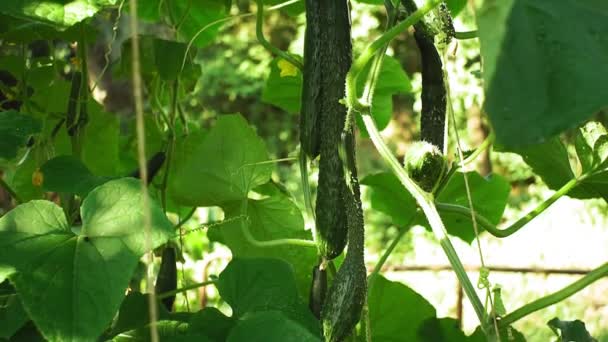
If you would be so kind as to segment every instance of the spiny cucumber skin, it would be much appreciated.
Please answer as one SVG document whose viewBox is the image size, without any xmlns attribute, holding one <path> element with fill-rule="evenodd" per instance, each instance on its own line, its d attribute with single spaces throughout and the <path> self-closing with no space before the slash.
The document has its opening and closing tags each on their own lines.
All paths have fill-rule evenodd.
<svg viewBox="0 0 608 342">
<path fill-rule="evenodd" d="M 423 190 L 427 192 L 432 192 L 439 183 L 447 170 L 447 161 L 436 145 L 423 141 L 419 141 L 412 145 L 404 158 L 404 166 L 408 174 L 418 185 Z"/>
<path fill-rule="evenodd" d="M 304 112 L 301 120 L 308 120 L 308 124 L 303 127 L 303 134 L 307 134 L 312 141 L 308 143 L 314 153 L 314 137 L 319 138 L 319 171 L 318 190 L 315 210 L 316 214 L 317 239 L 322 257 L 328 260 L 336 258 L 344 250 L 347 240 L 346 210 L 342 194 L 346 186 L 344 168 L 338 150 L 346 116 L 346 107 L 340 103 L 345 91 L 345 80 L 352 61 L 352 51 L 348 2 L 344 0 L 323 1 L 311 0 L 306 2 L 307 8 L 307 17 L 317 17 L 317 28 L 311 27 L 309 32 L 315 33 L 315 53 L 309 52 L 315 59 L 305 59 L 305 78 L 309 76 L 318 83 L 309 85 L 313 89 L 303 93 Z M 306 75 L 308 68 L 316 67 L 313 75 Z M 306 133 L 312 124 L 314 133 Z M 314 23 L 307 22 L 307 27 Z M 304 140 L 301 145 L 306 148 Z M 309 66 L 312 62 L 316 66 Z"/>
<path fill-rule="evenodd" d="M 335 342 L 342 341 L 350 335 L 361 318 L 361 313 L 364 305 L 367 292 L 367 275 L 364 260 L 364 228 L 363 213 L 360 198 L 360 191 L 356 173 L 354 150 L 354 142 L 351 137 L 347 142 L 347 149 L 351 160 L 349 165 L 352 190 L 345 189 L 344 196 L 346 200 L 346 204 L 348 223 L 348 253 L 329 290 L 321 316 L 325 340 L 329 342 Z"/>
</svg>

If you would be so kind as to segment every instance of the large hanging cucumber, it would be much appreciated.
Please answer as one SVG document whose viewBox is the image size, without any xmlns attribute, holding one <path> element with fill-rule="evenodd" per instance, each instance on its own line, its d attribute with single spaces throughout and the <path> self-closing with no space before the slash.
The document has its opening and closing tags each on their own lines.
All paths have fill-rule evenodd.
<svg viewBox="0 0 608 342">
<path fill-rule="evenodd" d="M 352 61 L 352 47 L 350 35 L 350 18 L 347 0 L 326 1 L 322 0 L 306 0 L 307 28 L 305 40 L 305 63 L 301 134 L 302 146 L 310 157 L 320 154 L 318 189 L 315 210 L 316 214 L 317 238 L 322 256 L 327 259 L 332 259 L 341 254 L 346 244 L 347 236 L 346 210 L 342 196 L 345 185 L 343 166 L 339 156 L 338 149 L 346 115 L 346 107 L 340 103 L 345 91 L 345 79 Z"/>
<path fill-rule="evenodd" d="M 364 228 L 363 213 L 360 198 L 360 192 L 355 163 L 354 139 L 351 130 L 345 140 L 345 146 L 347 161 L 347 168 L 349 175 L 349 185 L 343 191 L 343 195 L 346 205 L 348 232 L 348 251 L 344 261 L 334 279 L 325 300 L 321 315 L 325 340 L 329 342 L 342 341 L 352 333 L 357 323 L 359 322 L 367 293 L 366 270 L 364 262 Z"/>
</svg>

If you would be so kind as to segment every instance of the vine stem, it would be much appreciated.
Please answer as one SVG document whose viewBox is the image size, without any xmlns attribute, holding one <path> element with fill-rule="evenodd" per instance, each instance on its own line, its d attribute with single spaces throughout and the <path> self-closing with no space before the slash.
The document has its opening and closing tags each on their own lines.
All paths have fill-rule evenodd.
<svg viewBox="0 0 608 342">
<path fill-rule="evenodd" d="M 15 201 L 18 204 L 23 203 L 23 201 L 17 193 L 6 183 L 2 177 L 0 177 L 0 187 L 4 189 Z"/>
<path fill-rule="evenodd" d="M 420 20 L 423 16 L 437 6 L 442 1 L 436 0 L 430 0 L 423 6 L 409 16 L 404 20 L 400 22 L 388 30 L 368 46 L 365 50 L 354 62 L 346 77 L 346 100 L 350 109 L 361 110 L 368 106 L 363 104 L 357 97 L 357 77 L 374 55 L 400 33 Z"/>
<path fill-rule="evenodd" d="M 455 32 L 455 33 L 454 37 L 459 40 L 473 39 L 478 37 L 478 31 L 476 30 L 471 30 L 473 31 Z"/>
<path fill-rule="evenodd" d="M 476 221 L 487 231 L 494 236 L 500 238 L 505 238 L 517 232 L 532 220 L 542 213 L 560 198 L 565 195 L 582 181 L 587 176 L 585 175 L 572 179 L 564 185 L 549 198 L 543 202 L 537 207 L 506 228 L 500 229 L 479 213 L 475 212 L 474 213 Z M 447 213 L 453 213 L 468 217 L 470 218 L 472 214 L 471 210 L 466 207 L 458 205 L 436 202 L 435 205 L 440 212 Z"/>
<path fill-rule="evenodd" d="M 241 230 L 246 240 L 251 244 L 257 247 L 265 248 L 272 247 L 288 245 L 306 247 L 317 248 L 317 244 L 313 240 L 295 239 L 289 238 L 264 241 L 257 240 L 252 234 L 248 226 L 248 201 L 246 198 L 241 205 L 241 215 L 242 217 L 240 221 Z"/>
<path fill-rule="evenodd" d="M 390 255 L 401 239 L 405 234 L 411 226 L 412 223 L 416 218 L 418 214 L 418 209 L 416 212 L 408 222 L 405 226 L 401 227 L 397 235 L 383 254 L 376 264 L 373 270 L 367 278 L 371 281 L 378 274 L 379 274 L 382 268 L 388 259 Z"/>
<path fill-rule="evenodd" d="M 465 292 L 471 303 L 484 331 L 487 331 L 486 323 L 485 319 L 486 315 L 484 307 L 476 293 L 475 289 L 467 275 L 461 262 L 445 230 L 444 225 L 434 204 L 433 195 L 422 191 L 409 177 L 404 169 L 383 141 L 375 124 L 372 117 L 367 113 L 362 113 L 363 121 L 373 143 L 384 160 L 406 189 L 406 190 L 412 194 L 418 204 L 425 214 L 435 236 L 438 240 L 457 276 Z"/>
<path fill-rule="evenodd" d="M 286 52 L 279 49 L 268 42 L 264 36 L 263 31 L 264 7 L 263 0 L 256 0 L 257 7 L 256 20 L 256 36 L 261 45 L 267 50 L 276 55 L 284 59 L 296 67 L 301 71 L 303 70 L 303 64 L 292 56 Z"/>
<path fill-rule="evenodd" d="M 183 71 L 186 63 L 189 52 L 194 42 L 202 33 L 211 28 L 222 23 L 241 18 L 249 17 L 255 15 L 251 13 L 246 13 L 244 14 L 236 15 L 223 18 L 216 20 L 204 26 L 192 37 L 188 43 L 184 56 L 182 60 L 182 64 L 180 70 L 180 76 Z M 291 0 L 269 7 L 268 10 L 276 10 L 285 7 L 299 2 L 303 0 Z"/>
<path fill-rule="evenodd" d="M 580 279 L 558 291 L 529 303 L 504 316 L 499 322 L 500 326 L 505 327 L 526 316 L 532 313 L 557 303 L 569 297 L 598 280 L 608 275 L 608 263 L 604 263 L 604 264 L 585 275 Z"/>
<path fill-rule="evenodd" d="M 369 45 L 353 64 L 347 75 L 346 84 L 346 101 L 349 108 L 347 118 L 347 124 L 351 123 L 353 111 L 357 111 L 361 114 L 363 121 L 373 143 L 382 157 L 406 189 L 414 197 L 426 216 L 434 234 L 438 240 L 455 272 L 478 317 L 484 331 L 487 331 L 486 313 L 484 308 L 455 250 L 448 237 L 441 219 L 434 204 L 434 199 L 432 194 L 423 191 L 409 178 L 404 169 L 383 141 L 373 119 L 370 114 L 369 106 L 361 103 L 357 96 L 357 76 L 375 54 L 386 44 L 404 30 L 415 23 L 440 3 L 440 0 L 431 0 L 414 12 L 403 21 L 394 26 Z"/>
<path fill-rule="evenodd" d="M 193 284 L 192 284 L 181 288 L 166 292 L 161 293 L 156 296 L 158 301 L 175 295 L 181 293 L 209 285 L 215 284 L 218 282 L 215 280 L 210 280 L 202 282 Z"/>
<path fill-rule="evenodd" d="M 129 4 L 131 9 L 131 13 L 129 22 L 132 35 L 132 70 L 133 94 L 135 106 L 138 153 L 138 161 L 141 183 L 142 203 L 145 238 L 145 249 L 148 251 L 147 256 L 146 289 L 149 294 L 148 306 L 148 310 L 150 325 L 150 336 L 152 342 L 159 342 L 159 336 L 156 324 L 158 317 L 154 286 L 153 268 L 154 256 L 152 251 L 151 230 L 151 219 L 150 206 L 147 186 L 148 180 L 148 174 L 146 165 L 145 148 L 145 129 L 143 113 L 143 101 L 139 43 L 137 9 L 137 0 L 129 0 Z"/>
<path fill-rule="evenodd" d="M 464 159 L 463 164 L 467 165 L 475 161 L 478 156 L 488 148 L 492 145 L 495 139 L 495 133 L 492 131 L 486 138 L 477 148 L 474 152 Z"/>
</svg>

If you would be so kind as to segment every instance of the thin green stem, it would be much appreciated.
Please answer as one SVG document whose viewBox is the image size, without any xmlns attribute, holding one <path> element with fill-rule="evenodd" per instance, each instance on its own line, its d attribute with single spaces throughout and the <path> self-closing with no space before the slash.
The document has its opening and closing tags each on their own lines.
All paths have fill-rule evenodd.
<svg viewBox="0 0 608 342">
<path fill-rule="evenodd" d="M 486 231 L 498 238 L 505 238 L 517 232 L 532 220 L 543 212 L 559 199 L 580 183 L 581 178 L 576 178 L 571 180 L 564 185 L 549 198 L 543 202 L 534 209 L 506 228 L 501 229 L 491 223 L 488 219 L 476 212 L 474 213 L 477 221 Z M 470 209 L 466 207 L 458 205 L 436 202 L 435 204 L 440 213 L 455 213 L 470 218 L 472 213 Z"/>
<path fill-rule="evenodd" d="M 350 109 L 360 110 L 368 106 L 361 103 L 357 97 L 357 77 L 373 56 L 394 38 L 403 31 L 417 22 L 427 13 L 437 6 L 442 1 L 436 0 L 429 0 L 427 3 L 409 16 L 403 21 L 397 24 L 383 34 L 368 46 L 360 56 L 355 60 L 350 69 L 346 79 L 346 100 Z"/>
<path fill-rule="evenodd" d="M 285 238 L 287 239 L 279 239 L 264 241 L 257 240 L 252 234 L 248 226 L 248 218 L 247 214 L 248 200 L 243 200 L 243 203 L 241 207 L 241 215 L 243 216 L 240 220 L 241 230 L 243 235 L 248 242 L 254 246 L 263 248 L 281 246 L 287 245 L 307 247 L 317 248 L 317 244 L 313 241 L 309 240 L 297 239 Z"/>
<path fill-rule="evenodd" d="M 418 215 L 418 210 L 405 226 L 399 228 L 399 231 L 397 235 L 383 254 L 376 264 L 373 270 L 368 277 L 371 283 L 372 278 L 379 274 L 382 268 L 395 248 L 398 244 L 401 239 L 410 228 L 411 224 Z"/>
<path fill-rule="evenodd" d="M 197 207 L 194 207 L 175 225 L 174 230 L 177 230 L 181 228 L 195 213 L 197 209 Z"/>
<path fill-rule="evenodd" d="M 4 189 L 15 201 L 18 204 L 23 203 L 23 201 L 17 193 L 6 183 L 2 177 L 0 177 L 0 187 Z"/>
<path fill-rule="evenodd" d="M 503 317 L 499 322 L 500 326 L 505 327 L 530 314 L 537 311 L 562 301 L 585 288 L 594 282 L 604 277 L 608 276 L 608 263 L 604 263 L 604 264 L 590 272 L 589 273 L 573 283 L 556 292 L 538 299 L 519 308 Z"/>
<path fill-rule="evenodd" d="M 406 190 L 412 194 L 418 204 L 425 214 L 434 234 L 444 251 L 458 278 L 465 293 L 469 299 L 480 322 L 484 327 L 484 331 L 487 330 L 485 317 L 486 313 L 482 303 L 476 293 L 475 289 L 467 275 L 461 262 L 455 250 L 448 237 L 443 223 L 435 206 L 432 194 L 424 192 L 409 177 L 404 169 L 383 141 L 375 124 L 372 117 L 367 113 L 362 113 L 363 121 L 372 141 L 384 160 L 406 189 Z"/>
<path fill-rule="evenodd" d="M 215 26 L 229 21 L 252 16 L 255 14 L 249 13 L 242 14 L 223 18 L 214 21 L 204 26 L 192 37 L 188 43 L 184 56 L 182 60 L 182 64 L 180 70 L 180 74 L 183 72 L 189 52 L 196 39 L 203 33 L 207 30 Z M 303 0 L 291 0 L 269 7 L 268 10 L 277 10 L 302 1 Z"/>
<path fill-rule="evenodd" d="M 284 59 L 296 67 L 301 71 L 303 70 L 303 64 L 288 53 L 279 49 L 268 42 L 264 36 L 263 30 L 264 12 L 264 7 L 263 0 L 256 0 L 257 6 L 256 34 L 256 36 L 260 44 L 267 50 L 273 54 L 278 56 Z"/>
<path fill-rule="evenodd" d="M 471 30 L 473 31 L 455 32 L 455 33 L 454 37 L 459 40 L 473 39 L 478 37 L 478 31 L 476 30 Z"/>
<path fill-rule="evenodd" d="M 199 283 L 192 284 L 178 289 L 161 293 L 156 296 L 157 300 L 161 300 L 175 295 L 180 293 L 187 292 L 187 291 L 214 284 L 218 281 L 215 280 L 210 280 Z"/>
<path fill-rule="evenodd" d="M 474 152 L 464 159 L 463 164 L 467 165 L 475 161 L 478 156 L 485 151 L 488 147 L 492 145 L 495 139 L 495 133 L 492 131 L 486 138 L 477 148 Z"/>
</svg>

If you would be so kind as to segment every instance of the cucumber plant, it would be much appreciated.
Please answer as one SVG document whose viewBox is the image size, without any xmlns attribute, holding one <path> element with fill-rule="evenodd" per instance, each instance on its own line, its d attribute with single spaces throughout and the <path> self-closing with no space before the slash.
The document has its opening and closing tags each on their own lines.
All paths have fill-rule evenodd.
<svg viewBox="0 0 608 342">
<path fill-rule="evenodd" d="M 149 340 L 154 341 L 526 341 L 516 322 L 531 314 L 567 299 L 608 274 L 607 262 L 567 286 L 509 312 L 504 304 L 508 295 L 493 283 L 479 237 L 485 231 L 497 238 L 506 238 L 520 231 L 561 197 L 608 199 L 608 133 L 597 113 L 607 106 L 608 51 L 601 33 L 608 31 L 608 7 L 599 1 L 456 1 L 360 1 L 386 15 L 384 31 L 361 50 L 353 49 L 350 1 L 307 0 L 239 2 L 205 0 L 197 2 L 137 0 L 27 1 L 0 3 L 0 187 L 7 196 L 0 219 L 0 340 L 23 341 Z M 216 114 L 197 105 L 207 89 L 198 79 L 211 66 L 197 61 L 211 49 L 226 50 L 226 59 L 234 57 L 230 44 L 216 44 L 222 37 L 241 36 L 238 25 L 256 25 L 249 43 L 263 51 L 270 70 L 262 96 L 246 109 L 259 112 L 259 101 L 274 105 L 268 112 L 300 115 L 289 131 L 298 131 L 299 149 L 287 150 L 288 156 L 271 160 L 268 146 L 273 134 L 284 140 L 282 132 L 263 133 L 273 123 L 256 115 Z M 467 336 L 454 318 L 438 318 L 434 307 L 405 284 L 386 279 L 381 273 L 386 261 L 410 227 L 424 225 L 435 235 L 478 319 L 479 327 Z M 485 107 L 493 132 L 472 152 L 463 151 L 451 94 L 450 55 L 462 39 L 479 39 Z M 413 143 L 401 163 L 380 134 L 392 114 L 392 94 L 412 91 L 409 80 L 396 57 L 387 56 L 397 37 L 411 28 L 421 62 L 420 140 Z M 512 224 L 501 224 L 510 186 L 499 174 L 486 179 L 466 167 L 482 153 L 518 153 L 554 194 Z M 366 261 L 364 209 L 386 213 L 401 230 L 369 271 Z M 109 76 L 129 80 L 134 115 L 107 112 L 100 102 Z M 270 15 L 303 25 L 303 56 L 284 48 L 277 36 L 265 37 Z M 183 265 L 212 257 L 215 244 L 227 246 L 232 256 L 218 274 L 193 282 Z M 545 327 L 561 340 L 595 341 L 583 321 L 556 316 Z M 476 289 L 451 241 L 455 237 L 478 246 L 481 269 Z M 277 164 L 297 161 L 301 194 L 280 179 Z M 377 151 L 386 171 L 359 177 L 358 159 L 373 159 Z M 190 302 L 195 290 L 213 286 L 218 294 L 210 306 Z M 454 20 L 461 12 L 474 18 L 478 30 L 455 32 Z M 95 65 L 93 42 L 103 42 L 102 66 Z M 208 213 L 222 212 L 201 225 L 198 221 L 202 207 Z M 358 143 L 369 138 L 376 151 L 356 150 Z"/>
</svg>

